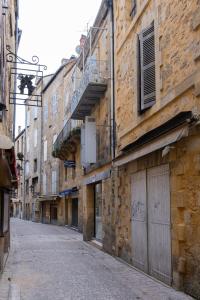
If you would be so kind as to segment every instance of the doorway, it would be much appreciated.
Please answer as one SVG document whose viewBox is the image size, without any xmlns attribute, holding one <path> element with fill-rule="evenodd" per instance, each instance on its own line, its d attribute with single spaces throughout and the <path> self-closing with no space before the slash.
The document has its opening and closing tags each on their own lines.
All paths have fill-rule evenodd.
<svg viewBox="0 0 200 300">
<path fill-rule="evenodd" d="M 94 236 L 96 239 L 101 241 L 102 239 L 102 183 L 97 183 L 99 184 L 95 184 L 94 189 Z"/>
<path fill-rule="evenodd" d="M 169 172 L 169 165 L 162 165 L 160 166 L 138 172 L 132 175 L 131 182 L 132 204 L 132 216 L 131 220 L 132 238 L 132 253 L 134 266 L 144 271 L 154 277 L 170 285 L 171 283 L 171 244 L 170 221 L 170 195 Z"/>
<path fill-rule="evenodd" d="M 74 198 L 73 200 L 72 198 L 72 220 L 71 225 L 74 227 L 78 227 L 78 198 Z"/>
<path fill-rule="evenodd" d="M 57 205 L 52 204 L 50 207 L 50 221 L 51 219 L 50 223 L 56 225 L 57 225 Z"/>
</svg>

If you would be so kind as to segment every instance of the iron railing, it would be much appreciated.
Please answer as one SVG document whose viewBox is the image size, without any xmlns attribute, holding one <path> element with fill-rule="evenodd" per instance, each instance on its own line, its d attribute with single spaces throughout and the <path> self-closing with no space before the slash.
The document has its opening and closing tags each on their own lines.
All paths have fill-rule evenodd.
<svg viewBox="0 0 200 300">
<path fill-rule="evenodd" d="M 82 124 L 82 121 L 78 120 L 75 120 L 69 119 L 59 134 L 56 140 L 53 145 L 53 151 L 56 152 L 60 150 L 65 141 L 69 138 L 73 131 L 77 130 L 75 129 L 80 129 Z"/>
<path fill-rule="evenodd" d="M 82 96 L 88 85 L 88 84 L 92 83 L 97 85 L 100 84 L 106 84 L 109 77 L 109 71 L 108 62 L 106 61 L 93 59 L 89 57 L 82 73 L 79 73 L 76 77 L 76 73 L 74 78 L 75 84 L 75 90 L 72 97 L 71 106 L 71 113 L 73 114 Z"/>
</svg>

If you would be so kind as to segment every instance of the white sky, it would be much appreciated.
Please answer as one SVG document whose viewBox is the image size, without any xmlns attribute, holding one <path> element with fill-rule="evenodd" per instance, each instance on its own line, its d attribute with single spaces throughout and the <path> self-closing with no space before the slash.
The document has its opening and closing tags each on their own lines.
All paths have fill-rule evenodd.
<svg viewBox="0 0 200 300">
<path fill-rule="evenodd" d="M 61 58 L 68 58 L 73 54 L 75 54 L 75 49 L 79 42 L 81 34 L 86 34 L 87 26 L 91 26 L 93 23 L 101 3 L 101 0 L 58 0 L 54 1 L 46 0 L 19 0 L 19 28 L 22 29 L 22 35 L 18 52 L 18 55 L 30 61 L 33 55 L 37 55 L 40 59 L 40 63 L 47 65 L 47 70 L 45 74 L 49 74 L 55 72 L 61 64 Z M 24 126 L 24 108 L 19 106 L 17 110 L 16 131 L 19 125 Z"/>
</svg>

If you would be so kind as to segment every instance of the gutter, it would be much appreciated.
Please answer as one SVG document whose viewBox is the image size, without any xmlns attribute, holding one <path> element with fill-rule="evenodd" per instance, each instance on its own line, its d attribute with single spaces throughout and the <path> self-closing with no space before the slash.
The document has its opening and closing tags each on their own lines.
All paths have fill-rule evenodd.
<svg viewBox="0 0 200 300">
<path fill-rule="evenodd" d="M 111 97 L 110 116 L 110 123 L 111 127 L 110 131 L 111 141 L 111 155 L 113 161 L 115 158 L 116 137 L 115 119 L 115 55 L 114 51 L 115 47 L 114 34 L 114 15 L 113 0 L 108 0 L 107 3 L 110 10 L 110 31 L 111 51 Z"/>
</svg>

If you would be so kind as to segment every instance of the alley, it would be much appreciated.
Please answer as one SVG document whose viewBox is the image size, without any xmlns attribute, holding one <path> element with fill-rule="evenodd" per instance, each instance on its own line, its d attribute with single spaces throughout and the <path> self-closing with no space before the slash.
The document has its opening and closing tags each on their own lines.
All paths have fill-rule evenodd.
<svg viewBox="0 0 200 300">
<path fill-rule="evenodd" d="M 132 268 L 90 245 L 82 241 L 82 235 L 65 227 L 47 225 L 16 219 L 11 219 L 11 239 L 12 247 L 4 275 L 0 283 L 0 299 L 4 300 L 3 295 L 3 291 L 5 292 L 6 281 L 10 284 L 9 299 L 34 300 L 59 300 L 75 299 L 95 300 L 106 299 L 121 300 L 140 299 L 165 300 L 163 299 L 177 300 L 192 299 L 146 276 Z M 10 276 L 10 282 L 6 279 Z"/>
</svg>

